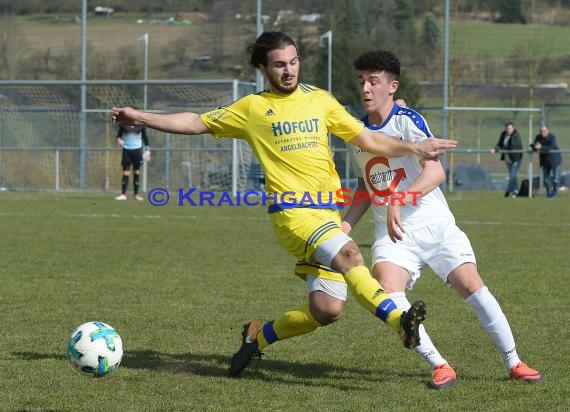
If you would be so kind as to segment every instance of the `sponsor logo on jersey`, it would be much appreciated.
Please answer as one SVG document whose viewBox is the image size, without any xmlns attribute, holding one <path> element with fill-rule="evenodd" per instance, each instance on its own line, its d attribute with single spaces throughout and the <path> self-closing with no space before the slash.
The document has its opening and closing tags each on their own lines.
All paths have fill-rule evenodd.
<svg viewBox="0 0 570 412">
<path fill-rule="evenodd" d="M 274 122 L 271 125 L 274 137 L 281 137 L 281 136 L 299 133 L 318 133 L 319 129 L 319 118 L 314 118 L 312 119 L 307 119 L 298 121 L 294 121 Z"/>
<path fill-rule="evenodd" d="M 370 188 L 376 195 L 383 196 L 388 196 L 396 191 L 398 185 L 402 180 L 407 178 L 407 176 L 404 168 L 392 169 L 390 167 L 389 159 L 384 157 L 379 156 L 373 158 L 368 161 L 365 167 L 365 178 Z"/>
<path fill-rule="evenodd" d="M 219 121 L 228 111 L 228 109 L 224 107 L 221 107 L 217 109 L 208 113 L 207 114 L 206 116 L 210 121 L 215 122 Z"/>
</svg>

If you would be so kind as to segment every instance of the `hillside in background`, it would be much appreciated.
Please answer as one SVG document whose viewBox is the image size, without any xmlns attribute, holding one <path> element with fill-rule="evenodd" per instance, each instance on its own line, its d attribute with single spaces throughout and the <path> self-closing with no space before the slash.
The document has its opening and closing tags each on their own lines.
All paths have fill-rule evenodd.
<svg viewBox="0 0 570 412">
<path fill-rule="evenodd" d="M 87 34 L 88 56 L 88 79 L 141 79 L 145 68 L 143 34 L 149 34 L 148 72 L 151 79 L 202 78 L 236 78 L 252 82 L 255 74 L 242 50 L 255 39 L 255 1 L 195 1 L 189 6 L 187 1 L 152 2 L 143 1 L 108 1 L 96 4 L 108 11 L 95 13 L 94 2 L 90 2 Z M 327 83 L 327 48 L 320 46 L 320 36 L 328 30 L 333 31 L 333 89 L 338 98 L 345 103 L 354 103 L 358 98 L 354 87 L 352 62 L 357 55 L 370 48 L 385 48 L 395 52 L 403 62 L 402 93 L 415 103 L 430 101 L 426 93 L 441 85 L 443 74 L 443 1 L 390 0 L 379 2 L 371 0 L 293 1 L 286 3 L 264 0 L 263 7 L 265 30 L 285 30 L 297 40 L 303 61 L 303 80 L 325 88 Z M 450 33 L 450 75 L 452 86 L 495 85 L 522 85 L 539 90 L 542 84 L 563 85 L 570 73 L 570 10 L 569 1 L 470 1 L 452 2 Z M 81 31 L 79 1 L 21 1 L 16 3 L 0 0 L 0 72 L 1 79 L 78 79 L 81 71 Z M 530 93 L 494 93 L 495 97 L 516 100 L 517 105 L 524 104 Z M 474 87 L 471 93 L 484 92 L 483 88 Z M 553 97 L 557 102 L 561 95 L 557 90 Z"/>
</svg>

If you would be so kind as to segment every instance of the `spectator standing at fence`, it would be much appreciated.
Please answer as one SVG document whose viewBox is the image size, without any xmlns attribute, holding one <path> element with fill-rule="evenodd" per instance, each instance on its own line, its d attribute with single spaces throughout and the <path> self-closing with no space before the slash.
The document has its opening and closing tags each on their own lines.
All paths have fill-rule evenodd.
<svg viewBox="0 0 570 412">
<path fill-rule="evenodd" d="M 117 133 L 116 140 L 117 145 L 122 148 L 122 157 L 121 164 L 123 171 L 122 176 L 121 193 L 115 199 L 120 201 L 127 200 L 127 191 L 131 169 L 133 169 L 133 187 L 134 199 L 138 201 L 143 201 L 143 197 L 139 194 L 140 182 L 140 169 L 143 161 L 150 161 L 150 154 L 149 141 L 145 127 L 139 125 L 135 126 L 130 126 L 120 126 Z"/>
<path fill-rule="evenodd" d="M 501 156 L 500 160 L 504 161 L 507 167 L 508 175 L 509 180 L 505 194 L 505 197 L 512 196 L 513 198 L 518 196 L 518 183 L 517 178 L 521 163 L 522 158 L 522 144 L 520 136 L 518 132 L 515 128 L 513 122 L 510 121 L 505 124 L 505 129 L 501 134 L 498 142 L 495 148 L 491 149 L 491 153 L 501 152 Z M 521 152 L 510 152 L 520 150 Z"/>
<path fill-rule="evenodd" d="M 561 173 L 562 157 L 557 144 L 555 135 L 551 133 L 548 124 L 542 123 L 540 127 L 540 132 L 535 138 L 534 142 L 531 146 L 533 150 L 539 152 L 539 163 L 542 170 L 548 198 L 553 198 L 557 196 Z"/>
</svg>

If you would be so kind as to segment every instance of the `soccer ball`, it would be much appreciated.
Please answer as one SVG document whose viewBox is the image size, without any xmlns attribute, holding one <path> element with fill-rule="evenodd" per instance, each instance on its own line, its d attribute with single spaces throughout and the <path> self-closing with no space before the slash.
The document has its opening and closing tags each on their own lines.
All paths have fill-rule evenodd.
<svg viewBox="0 0 570 412">
<path fill-rule="evenodd" d="M 77 372 L 90 377 L 100 378 L 112 373 L 119 365 L 121 361 L 123 353 L 123 347 L 121 338 L 115 329 L 109 325 L 102 322 L 93 321 L 83 324 L 73 331 L 67 343 L 67 352 L 70 358 L 71 363 Z"/>
</svg>

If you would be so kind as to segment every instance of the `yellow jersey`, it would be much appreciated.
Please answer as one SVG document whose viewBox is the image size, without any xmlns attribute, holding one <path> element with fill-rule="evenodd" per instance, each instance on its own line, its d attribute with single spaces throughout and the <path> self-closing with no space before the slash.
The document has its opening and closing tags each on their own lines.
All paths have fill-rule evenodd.
<svg viewBox="0 0 570 412">
<path fill-rule="evenodd" d="M 278 94 L 267 91 L 249 95 L 227 106 L 201 114 L 200 117 L 215 138 L 228 137 L 246 139 L 259 160 L 265 174 L 269 208 L 270 212 L 296 207 L 337 208 L 336 203 L 340 201 L 337 192 L 340 188 L 340 180 L 333 161 L 328 139 L 328 131 L 348 142 L 365 128 L 363 123 L 349 114 L 345 109 L 330 93 L 310 85 L 300 84 L 292 94 Z"/>
</svg>

